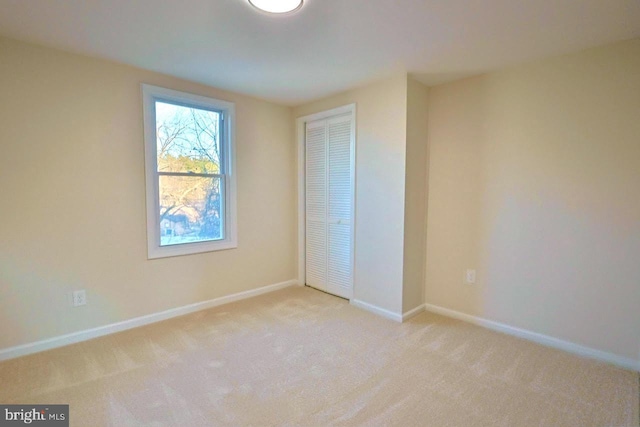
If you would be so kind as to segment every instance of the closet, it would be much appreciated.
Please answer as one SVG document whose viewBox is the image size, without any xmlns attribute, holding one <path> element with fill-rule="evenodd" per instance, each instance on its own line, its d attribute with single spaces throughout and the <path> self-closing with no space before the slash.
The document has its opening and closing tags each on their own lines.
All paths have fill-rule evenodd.
<svg viewBox="0 0 640 427">
<path fill-rule="evenodd" d="M 308 122 L 305 129 L 305 167 L 306 279 L 307 285 L 338 296 L 349 299 L 353 296 L 354 232 L 354 208 L 355 126 L 353 113 L 349 113 Z"/>
</svg>

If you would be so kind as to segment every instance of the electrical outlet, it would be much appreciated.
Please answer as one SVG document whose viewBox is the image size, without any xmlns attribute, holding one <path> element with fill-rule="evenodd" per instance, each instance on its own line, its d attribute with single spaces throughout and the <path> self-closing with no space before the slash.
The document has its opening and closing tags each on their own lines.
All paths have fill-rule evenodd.
<svg viewBox="0 0 640 427">
<path fill-rule="evenodd" d="M 84 290 L 78 290 L 73 292 L 73 306 L 75 307 L 82 306 L 87 304 L 86 291 Z"/>
<path fill-rule="evenodd" d="M 468 284 L 475 284 L 476 280 L 476 270 L 472 269 L 468 269 L 466 270 L 465 279 L 465 283 Z"/>
</svg>

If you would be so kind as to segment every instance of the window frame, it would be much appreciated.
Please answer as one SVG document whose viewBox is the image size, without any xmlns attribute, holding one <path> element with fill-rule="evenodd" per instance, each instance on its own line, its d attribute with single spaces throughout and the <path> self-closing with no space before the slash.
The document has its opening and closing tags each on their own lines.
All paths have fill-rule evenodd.
<svg viewBox="0 0 640 427">
<path fill-rule="evenodd" d="M 146 202 L 147 226 L 147 243 L 148 259 L 153 259 L 209 252 L 237 248 L 237 191 L 235 167 L 235 140 L 234 135 L 235 113 L 235 103 L 146 84 L 142 84 L 144 134 L 145 150 Z M 221 114 L 222 120 L 220 143 L 220 177 L 222 186 L 223 224 L 223 239 L 167 245 L 161 246 L 159 187 L 160 174 L 157 169 L 156 101 L 217 112 Z"/>
</svg>

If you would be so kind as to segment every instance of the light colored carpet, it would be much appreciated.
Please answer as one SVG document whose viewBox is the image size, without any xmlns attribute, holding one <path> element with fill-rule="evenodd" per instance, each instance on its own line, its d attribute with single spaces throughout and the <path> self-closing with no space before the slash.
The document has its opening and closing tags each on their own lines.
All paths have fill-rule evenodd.
<svg viewBox="0 0 640 427">
<path fill-rule="evenodd" d="M 472 427 L 477 426 L 638 426 L 638 374 L 425 312 L 401 325 L 349 306 L 348 302 L 308 288 L 296 287 L 99 339 L 0 363 L 0 403 L 70 403 L 71 426 L 324 426 L 331 425 Z"/>
</svg>

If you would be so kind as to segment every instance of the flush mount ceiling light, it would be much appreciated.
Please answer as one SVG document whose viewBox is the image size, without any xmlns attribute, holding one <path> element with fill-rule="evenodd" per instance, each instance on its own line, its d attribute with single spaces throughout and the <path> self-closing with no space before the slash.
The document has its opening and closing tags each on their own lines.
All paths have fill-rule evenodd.
<svg viewBox="0 0 640 427">
<path fill-rule="evenodd" d="M 303 0 L 249 0 L 249 3 L 258 9 L 269 13 L 282 14 L 292 12 L 297 10 L 302 7 Z"/>
</svg>

